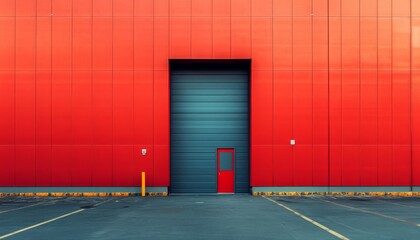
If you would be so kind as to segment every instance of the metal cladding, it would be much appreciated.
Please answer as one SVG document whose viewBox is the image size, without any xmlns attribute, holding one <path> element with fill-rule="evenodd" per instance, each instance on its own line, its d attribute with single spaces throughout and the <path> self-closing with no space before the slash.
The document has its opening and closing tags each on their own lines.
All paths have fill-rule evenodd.
<svg viewBox="0 0 420 240">
<path fill-rule="evenodd" d="M 146 172 L 148 186 L 170 186 L 170 72 L 169 59 L 251 59 L 249 141 L 250 187 L 302 186 L 420 186 L 420 26 L 420 2 L 407 0 L 392 1 L 360 0 L 335 1 L 221 0 L 123 0 L 78 0 L 32 1 L 0 0 L 0 186 L 51 186 L 140 186 L 142 171 Z"/>
</svg>

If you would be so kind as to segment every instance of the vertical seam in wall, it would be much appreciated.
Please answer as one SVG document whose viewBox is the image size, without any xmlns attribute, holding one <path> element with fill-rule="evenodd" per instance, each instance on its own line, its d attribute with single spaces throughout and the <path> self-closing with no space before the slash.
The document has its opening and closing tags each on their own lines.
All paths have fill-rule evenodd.
<svg viewBox="0 0 420 240">
<path fill-rule="evenodd" d="M 232 0 L 229 0 L 230 7 L 229 12 L 230 10 L 229 19 L 230 28 L 229 31 L 229 39 L 230 43 L 229 48 L 230 46 L 229 53 L 229 58 L 232 58 Z M 251 73 L 250 76 L 251 78 Z"/>
<path fill-rule="evenodd" d="M 328 167 L 328 183 L 328 192 L 330 192 L 330 154 L 330 117 L 331 119 L 330 112 L 330 64 L 330 11 L 329 0 L 327 2 L 327 47 L 328 45 L 327 52 L 327 60 L 328 66 L 327 64 L 328 72 L 328 98 Z"/>
<path fill-rule="evenodd" d="M 250 55 L 252 60 L 252 54 L 253 50 L 252 52 L 253 40 L 253 31 L 252 33 L 253 28 L 253 24 L 252 7 L 252 0 L 249 1 L 250 9 L 249 16 L 250 32 Z M 252 65 L 252 62 L 251 63 Z"/>
<path fill-rule="evenodd" d="M 292 102 L 291 111 L 292 111 L 291 115 L 292 121 L 292 139 L 294 139 L 294 77 L 295 73 L 294 68 L 294 4 L 293 0 L 291 2 L 291 17 L 292 29 L 291 33 L 292 37 L 292 85 L 291 83 Z M 295 182 L 295 178 L 294 174 L 295 166 L 294 148 L 295 147 L 291 146 L 292 158 L 292 186 L 294 186 Z"/>
<path fill-rule="evenodd" d="M 376 1 L 377 4 L 376 7 L 376 21 L 377 19 L 376 26 L 377 24 L 376 33 L 376 79 L 377 97 L 376 95 L 377 100 L 376 104 L 377 120 L 377 127 L 376 125 L 377 131 L 376 137 L 377 149 L 376 168 L 377 173 L 376 180 L 376 185 L 380 185 L 379 182 L 379 145 L 380 147 L 379 140 L 379 0 Z"/>
<path fill-rule="evenodd" d="M 154 147 L 154 84 L 155 64 L 155 17 L 156 19 L 155 12 L 155 1 L 153 1 L 152 6 L 152 34 L 153 34 L 152 38 L 152 42 L 153 46 L 152 45 L 153 50 L 152 57 L 153 64 L 152 65 L 151 79 L 152 83 L 152 140 L 151 144 L 152 148 L 152 173 L 148 175 L 154 176 L 154 163 L 155 159 L 154 158 L 155 154 Z M 169 31 L 169 14 L 168 16 L 168 33 Z M 168 50 L 169 48 L 169 34 L 168 36 Z M 169 12 L 169 0 L 168 2 L 168 14 Z M 154 182 L 154 178 L 152 178 L 152 185 Z M 169 52 L 168 55 L 169 57 Z"/>
<path fill-rule="evenodd" d="M 343 16 L 342 15 L 342 3 L 340 3 L 340 116 L 340 132 L 341 130 L 340 138 L 341 136 L 340 147 L 341 150 L 340 155 L 340 185 L 342 185 L 343 175 L 342 167 L 343 163 L 343 75 L 343 47 L 342 38 L 343 40 L 342 34 L 342 30 L 343 26 L 342 21 Z"/>
<path fill-rule="evenodd" d="M 410 190 L 413 191 L 413 173 L 414 175 L 413 166 L 413 123 L 412 118 L 413 120 L 412 106 L 413 102 L 412 97 L 413 94 L 412 89 L 412 83 L 413 79 L 412 68 L 412 48 L 413 50 L 412 43 L 412 0 L 410 0 L 410 171 Z"/>
<path fill-rule="evenodd" d="M 54 161 L 52 152 L 53 146 L 53 137 L 52 139 L 53 133 L 53 106 L 53 90 L 52 86 L 53 78 L 53 74 L 52 76 L 53 70 L 52 64 L 53 58 L 53 50 L 52 52 L 53 46 L 53 11 L 52 4 L 52 0 L 50 2 L 50 125 L 51 129 L 50 134 L 50 144 L 51 142 L 50 149 L 50 157 L 51 155 L 50 162 L 50 185 L 54 184 L 53 183 L 53 173 L 52 175 L 53 163 Z"/>
<path fill-rule="evenodd" d="M 15 24 L 14 33 L 14 176 L 13 174 L 14 181 L 14 185 L 17 186 L 16 179 L 16 172 L 17 166 L 16 168 L 17 155 L 16 142 L 17 144 L 16 135 L 16 127 L 17 123 L 16 119 L 17 113 L 16 114 L 17 100 L 17 52 L 16 48 L 17 32 L 17 4 L 15 0 L 15 7 L 14 26 Z"/>
<path fill-rule="evenodd" d="M 314 11 L 313 0 L 311 0 L 311 42 L 312 40 L 311 49 L 312 52 L 311 57 L 312 65 L 312 69 L 311 74 L 312 72 L 312 82 L 311 87 L 312 85 L 312 175 L 311 173 L 312 181 L 312 186 L 314 186 L 314 139 Z"/>
<path fill-rule="evenodd" d="M 74 55 L 74 38 L 73 40 L 74 34 L 74 17 L 73 19 L 74 11 L 73 13 L 74 9 L 73 10 L 74 4 L 72 0 L 71 5 L 71 38 L 70 36 L 71 42 L 71 76 L 70 80 L 71 84 L 70 90 L 71 94 L 70 101 L 70 123 L 71 141 L 70 139 L 71 147 L 71 157 L 70 159 L 74 158 L 73 157 L 74 142 L 73 123 L 73 82 L 74 72 L 73 74 L 74 68 Z M 73 185 L 73 164 L 70 164 L 70 166 L 66 166 L 70 168 L 70 183 L 72 187 Z"/>
<path fill-rule="evenodd" d="M 274 54 L 274 0 L 272 0 L 271 5 L 271 29 L 271 49 L 272 47 L 271 54 L 271 62 L 272 70 L 271 68 L 272 82 L 272 132 L 272 144 L 271 142 L 272 150 L 272 184 L 274 187 L 274 176 L 275 172 L 274 163 L 275 162 L 274 157 L 274 110 L 275 112 L 274 103 L 275 103 L 274 98 L 274 71 L 274 60 L 273 62 Z"/>
<path fill-rule="evenodd" d="M 358 151 L 359 152 L 358 157 L 359 177 L 359 185 L 362 186 L 362 173 L 361 168 L 362 170 L 361 157 L 361 145 L 362 147 L 361 138 L 361 125 L 362 103 L 362 82 L 361 84 L 362 75 L 361 66 L 362 68 L 361 60 L 361 56 L 362 52 L 361 49 L 362 45 L 361 36 L 361 0 L 359 0 L 359 21 L 358 25 L 359 31 L 359 45 L 358 43 L 359 51 L 359 133 L 358 140 L 359 144 Z"/>
<path fill-rule="evenodd" d="M 37 184 L 37 170 L 36 172 L 37 166 L 37 157 L 36 153 L 37 147 L 37 82 L 38 78 L 37 73 L 37 26 L 38 20 L 37 5 L 38 1 L 36 0 L 35 1 L 35 39 L 34 60 L 34 77 L 35 81 L 34 86 L 34 105 L 33 103 L 34 109 L 34 137 L 34 146 L 35 144 L 34 151 L 34 157 L 35 167 L 33 171 L 34 171 L 35 181 L 35 187 Z"/>
<path fill-rule="evenodd" d="M 211 23 L 211 31 L 210 29 L 211 35 L 211 55 L 214 59 L 213 51 L 214 49 L 213 42 L 214 42 L 213 33 L 214 26 L 212 25 L 214 25 L 213 18 L 214 13 L 213 12 L 214 8 L 213 10 L 213 0 L 211 2 L 211 17 L 210 15 Z"/>
<path fill-rule="evenodd" d="M 93 0 L 91 0 L 91 30 L 90 28 L 91 34 L 91 49 L 90 47 L 91 53 L 91 60 L 90 58 L 91 63 L 91 67 L 90 71 L 91 75 L 90 77 L 91 85 L 91 115 L 90 119 L 91 131 L 91 142 L 92 140 L 90 167 L 91 172 L 90 177 L 90 181 L 92 186 L 94 185 L 93 182 L 94 177 L 93 176 L 94 171 L 93 170 L 93 161 L 94 145 L 95 147 L 94 140 L 94 133 L 93 129 L 94 123 L 94 114 L 93 116 L 94 108 L 94 103 L 93 98 L 94 100 L 93 92 L 94 94 L 93 87 L 94 89 L 93 78 L 94 74 L 93 65 L 93 24 L 93 9 L 94 7 Z"/>
<path fill-rule="evenodd" d="M 112 155 L 112 174 L 111 181 L 112 181 L 111 185 L 115 186 L 115 172 L 114 151 L 114 0 L 112 0 L 111 15 L 111 90 L 112 88 L 111 97 L 111 112 L 112 118 L 111 135 Z"/>
<path fill-rule="evenodd" d="M 392 153 L 391 160 L 391 164 L 392 174 L 391 172 L 392 185 L 394 185 L 394 131 L 394 104 L 394 79 L 393 72 L 394 74 L 393 57 L 393 53 L 394 49 L 393 42 L 394 44 L 393 33 L 393 24 L 394 20 L 393 11 L 393 0 L 391 0 L 391 19 L 390 17 L 391 23 L 391 31 L 390 35 L 391 41 L 391 142 Z"/>
<path fill-rule="evenodd" d="M 135 73 L 135 50 L 134 52 L 135 44 L 135 2 L 137 1 L 133 1 L 132 10 L 132 45 L 132 95 L 132 144 L 132 151 L 133 157 L 132 155 L 133 172 L 135 168 L 136 169 L 138 169 L 134 166 L 135 160 L 135 149 L 134 145 L 135 141 L 135 122 L 134 118 L 135 114 L 135 105 L 134 107 L 135 101 L 135 91 L 134 87 Z M 134 187 L 135 185 L 135 176 L 138 176 L 137 175 L 136 171 L 135 173 L 134 171 L 132 181 Z"/>
<path fill-rule="evenodd" d="M 193 16 L 192 7 L 192 1 L 194 0 L 190 0 L 190 43 L 189 41 L 190 45 L 190 51 L 189 58 L 192 58 L 193 55 L 192 54 L 192 28 L 193 18 L 192 14 Z"/>
</svg>

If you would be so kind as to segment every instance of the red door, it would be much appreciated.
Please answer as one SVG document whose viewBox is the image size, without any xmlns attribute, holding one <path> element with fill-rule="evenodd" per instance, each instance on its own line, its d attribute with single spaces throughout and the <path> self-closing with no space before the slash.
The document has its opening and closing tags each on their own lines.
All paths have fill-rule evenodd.
<svg viewBox="0 0 420 240">
<path fill-rule="evenodd" d="M 234 193 L 234 150 L 230 148 L 229 149 L 223 148 L 221 148 L 217 150 L 217 158 L 218 180 L 218 193 Z"/>
</svg>

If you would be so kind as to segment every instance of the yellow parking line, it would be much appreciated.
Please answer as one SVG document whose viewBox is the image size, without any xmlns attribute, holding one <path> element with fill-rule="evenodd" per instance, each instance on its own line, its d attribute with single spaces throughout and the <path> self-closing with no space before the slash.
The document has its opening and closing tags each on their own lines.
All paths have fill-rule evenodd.
<svg viewBox="0 0 420 240">
<path fill-rule="evenodd" d="M 339 206 L 350 209 L 378 216 L 392 220 L 405 223 L 407 224 L 414 225 L 420 227 L 420 224 L 406 220 L 395 217 L 380 213 L 368 210 L 366 210 L 354 207 L 344 204 L 342 204 L 334 202 L 328 200 L 320 199 L 322 201 L 326 202 Z"/>
<path fill-rule="evenodd" d="M 338 233 L 319 223 L 292 209 L 282 204 L 264 196 L 261 196 L 264 198 L 278 205 L 300 217 L 318 227 L 324 230 L 338 238 L 344 240 L 348 240 L 350 239 Z"/>
</svg>

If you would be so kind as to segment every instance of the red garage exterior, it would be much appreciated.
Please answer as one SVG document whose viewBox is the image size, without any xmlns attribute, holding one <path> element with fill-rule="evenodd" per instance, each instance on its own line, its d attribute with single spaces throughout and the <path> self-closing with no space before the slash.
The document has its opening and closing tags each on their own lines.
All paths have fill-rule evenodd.
<svg viewBox="0 0 420 240">
<path fill-rule="evenodd" d="M 169 0 L 0 0 L 0 185 L 5 192 L 12 187 L 132 187 L 140 185 L 140 171 L 146 171 L 148 186 L 170 187 L 170 138 L 169 59 L 251 59 L 250 132 L 250 187 L 392 187 L 417 191 L 420 184 L 420 0 Z M 141 155 L 141 149 L 147 149 L 147 155 Z M 296 140 L 296 145 L 290 145 L 291 139 Z"/>
</svg>

